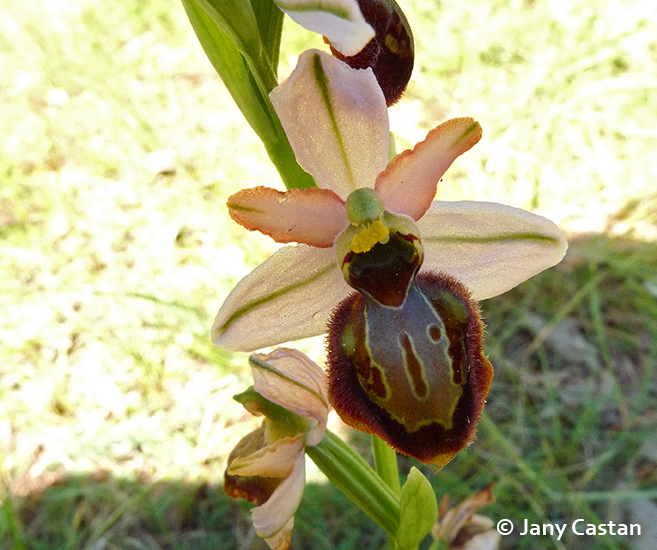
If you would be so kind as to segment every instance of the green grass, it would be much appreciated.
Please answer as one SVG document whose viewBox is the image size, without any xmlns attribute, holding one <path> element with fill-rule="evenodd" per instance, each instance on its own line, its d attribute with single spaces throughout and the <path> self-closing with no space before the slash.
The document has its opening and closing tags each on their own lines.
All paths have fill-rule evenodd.
<svg viewBox="0 0 657 550">
<path fill-rule="evenodd" d="M 8 0 L 0 8 L 0 207 L 0 480 L 0 549 L 106 549 L 266 548 L 251 529 L 246 505 L 227 499 L 220 488 L 226 454 L 254 422 L 230 397 L 250 383 L 244 356 L 213 348 L 207 335 L 214 314 L 231 286 L 275 248 L 272 243 L 229 222 L 224 201 L 237 189 L 263 184 L 281 186 L 276 172 L 205 58 L 177 1 L 54 2 Z M 648 549 L 657 523 L 657 215 L 657 164 L 653 161 L 657 140 L 657 8 L 652 0 L 494 1 L 461 3 L 416 0 L 402 3 L 415 34 L 417 50 L 415 76 L 404 99 L 391 110 L 392 130 L 411 145 L 447 116 L 470 115 L 482 122 L 485 139 L 451 168 L 439 190 L 439 198 L 493 200 L 544 212 L 568 231 L 572 245 L 565 262 L 505 295 L 484 303 L 488 348 L 496 376 L 476 442 L 431 479 L 439 495 L 449 492 L 453 504 L 495 482 L 496 503 L 483 511 L 495 521 L 508 517 L 516 522 L 643 521 L 644 536 L 631 541 L 622 537 L 504 538 L 502 549 Z M 314 478 L 307 489 L 294 532 L 294 548 L 380 549 L 386 543 L 381 533 L 334 489 Z M 287 76 L 299 51 L 322 41 L 287 22 L 279 75 Z M 403 472 L 414 462 L 403 458 Z"/>
<path fill-rule="evenodd" d="M 496 483 L 497 504 L 493 517 L 509 517 L 519 525 L 525 517 L 534 523 L 567 522 L 582 518 L 592 523 L 634 521 L 645 508 L 655 516 L 657 469 L 648 444 L 655 436 L 655 412 L 657 405 L 657 303 L 646 287 L 646 276 L 657 273 L 657 246 L 595 237 L 572 241 L 569 256 L 561 266 L 515 289 L 505 299 L 485 302 L 484 311 L 489 327 L 488 348 L 497 371 L 474 453 L 476 457 L 458 456 L 454 466 L 464 465 L 466 471 L 485 463 L 483 480 Z M 560 542 L 544 540 L 540 544 L 550 548 L 628 548 L 628 542 L 620 537 L 583 538 L 571 535 Z M 510 545 L 515 548 L 538 548 L 537 541 L 521 536 Z"/>
</svg>

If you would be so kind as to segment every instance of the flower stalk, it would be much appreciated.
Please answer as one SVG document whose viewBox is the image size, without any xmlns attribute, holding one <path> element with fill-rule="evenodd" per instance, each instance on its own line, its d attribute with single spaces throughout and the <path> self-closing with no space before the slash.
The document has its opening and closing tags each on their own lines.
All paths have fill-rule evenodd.
<svg viewBox="0 0 657 550">
<path fill-rule="evenodd" d="M 372 442 L 373 458 L 376 472 L 394 493 L 399 496 L 401 492 L 401 488 L 396 451 L 376 435 L 372 435 Z"/>
<path fill-rule="evenodd" d="M 317 445 L 306 449 L 306 453 L 334 485 L 392 537 L 397 533 L 399 525 L 400 507 L 399 498 L 384 480 L 369 466 L 365 460 L 335 434 L 328 430 L 321 442 Z"/>
</svg>

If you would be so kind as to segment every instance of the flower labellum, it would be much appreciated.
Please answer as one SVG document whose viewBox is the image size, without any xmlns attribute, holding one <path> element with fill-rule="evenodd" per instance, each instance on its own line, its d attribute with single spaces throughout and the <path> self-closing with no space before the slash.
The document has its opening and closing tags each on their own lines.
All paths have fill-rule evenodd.
<svg viewBox="0 0 657 550">
<path fill-rule="evenodd" d="M 492 366 L 483 355 L 481 342 L 482 330 L 478 307 L 464 286 L 455 279 L 446 275 L 427 272 L 417 275 L 424 257 L 419 232 L 411 219 L 384 212 L 378 223 L 385 228 L 385 239 L 364 247 L 361 241 L 348 230 L 338 237 L 336 245 L 345 281 L 357 291 L 344 300 L 334 311 L 328 334 L 329 400 L 343 421 L 360 431 L 376 434 L 398 450 L 424 462 L 442 466 L 472 441 L 493 376 Z M 352 225 L 358 217 L 350 215 L 349 204 L 352 196 L 362 190 L 355 191 L 347 200 L 347 212 Z"/>
</svg>

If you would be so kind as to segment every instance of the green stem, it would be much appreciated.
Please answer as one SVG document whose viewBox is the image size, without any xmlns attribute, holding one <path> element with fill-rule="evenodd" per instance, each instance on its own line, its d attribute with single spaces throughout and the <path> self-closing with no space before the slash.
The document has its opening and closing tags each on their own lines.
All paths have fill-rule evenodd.
<svg viewBox="0 0 657 550">
<path fill-rule="evenodd" d="M 306 453 L 334 485 L 359 507 L 374 521 L 388 533 L 391 538 L 396 534 L 399 525 L 400 509 L 399 499 L 362 457 L 336 435 L 328 430 L 320 444 L 306 448 Z"/>
<path fill-rule="evenodd" d="M 264 143 L 267 152 L 270 159 L 277 169 L 284 184 L 287 189 L 297 188 L 301 189 L 313 187 L 317 187 L 313 177 L 302 169 L 298 163 L 296 157 L 277 118 L 275 126 L 280 128 L 279 141 L 272 144 L 268 143 Z"/>
<path fill-rule="evenodd" d="M 401 493 L 401 485 L 399 475 L 396 451 L 377 436 L 373 434 L 371 437 L 372 439 L 373 458 L 376 472 L 398 497 Z"/>
<path fill-rule="evenodd" d="M 277 169 L 287 189 L 304 188 L 316 186 L 313 178 L 300 167 L 277 115 L 267 95 L 277 84 L 276 75 L 263 46 L 247 48 L 245 44 L 224 31 L 231 28 L 223 20 L 223 12 L 214 5 L 215 0 L 182 0 L 186 13 L 204 51 L 247 121 L 264 144 L 269 157 Z M 224 22 L 223 28 L 218 22 Z M 234 41 L 239 42 L 240 48 Z"/>
</svg>

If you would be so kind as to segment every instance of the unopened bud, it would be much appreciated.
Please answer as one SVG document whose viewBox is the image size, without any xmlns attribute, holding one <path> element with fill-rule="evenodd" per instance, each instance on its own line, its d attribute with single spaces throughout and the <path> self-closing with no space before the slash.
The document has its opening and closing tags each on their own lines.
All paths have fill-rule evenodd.
<svg viewBox="0 0 657 550">
<path fill-rule="evenodd" d="M 375 37 L 357 54 L 353 56 L 345 56 L 331 46 L 332 53 L 353 68 L 360 69 L 371 67 L 383 92 L 388 106 L 398 102 L 406 88 L 412 72 L 414 61 L 414 44 L 411 28 L 405 16 L 395 0 L 358 0 L 361 11 L 365 19 L 375 30 Z"/>
</svg>

